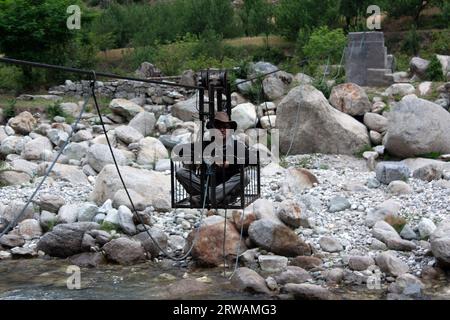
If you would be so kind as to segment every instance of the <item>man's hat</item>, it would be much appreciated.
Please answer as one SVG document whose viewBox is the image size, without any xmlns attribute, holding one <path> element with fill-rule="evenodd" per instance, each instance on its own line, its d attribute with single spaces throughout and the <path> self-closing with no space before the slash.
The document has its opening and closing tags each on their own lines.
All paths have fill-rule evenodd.
<svg viewBox="0 0 450 320">
<path fill-rule="evenodd" d="M 207 124 L 207 129 L 216 128 L 221 124 L 226 123 L 230 125 L 230 129 L 236 130 L 237 128 L 237 124 L 235 121 L 231 121 L 230 118 L 226 112 L 220 111 L 216 113 L 213 121 L 209 121 Z"/>
</svg>

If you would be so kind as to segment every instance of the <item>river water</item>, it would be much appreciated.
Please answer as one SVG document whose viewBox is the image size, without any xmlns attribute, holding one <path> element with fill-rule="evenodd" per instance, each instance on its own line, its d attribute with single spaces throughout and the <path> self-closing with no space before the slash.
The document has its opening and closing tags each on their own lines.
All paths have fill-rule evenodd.
<svg viewBox="0 0 450 320">
<path fill-rule="evenodd" d="M 147 263 L 135 266 L 126 267 L 115 265 L 104 265 L 93 269 L 82 268 L 80 273 L 81 289 L 68 290 L 67 281 L 71 274 L 66 273 L 70 264 L 67 260 L 35 258 L 37 259 L 28 259 L 0 261 L 0 300 L 47 299 L 51 300 L 72 299 L 112 299 L 116 300 L 129 299 L 143 299 L 147 300 L 168 299 L 212 299 L 239 300 L 270 299 L 270 297 L 260 296 L 237 291 L 232 287 L 227 277 L 223 277 L 223 269 L 203 269 L 193 270 L 178 266 L 174 266 L 169 263 Z M 350 288 L 336 288 L 332 290 L 342 299 L 386 299 L 385 294 L 381 291 L 373 291 L 362 286 Z M 450 299 L 450 287 L 447 281 L 428 288 L 421 299 Z"/>
</svg>

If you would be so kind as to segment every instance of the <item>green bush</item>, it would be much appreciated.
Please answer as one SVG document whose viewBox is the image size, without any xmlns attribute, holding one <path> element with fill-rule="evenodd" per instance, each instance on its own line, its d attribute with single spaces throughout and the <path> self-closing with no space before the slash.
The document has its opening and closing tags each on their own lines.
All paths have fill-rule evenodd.
<svg viewBox="0 0 450 320">
<path fill-rule="evenodd" d="M 438 31 L 433 33 L 433 42 L 431 46 L 432 52 L 436 54 L 446 55 L 450 55 L 450 29 L 444 29 L 446 30 Z"/>
<path fill-rule="evenodd" d="M 426 74 L 427 77 L 429 81 L 445 81 L 444 76 L 442 70 L 442 66 L 440 62 L 437 58 L 436 56 L 433 56 L 427 69 Z"/>
<path fill-rule="evenodd" d="M 332 87 L 329 86 L 326 82 L 327 81 L 322 81 L 322 79 L 318 79 L 316 77 L 312 85 L 317 89 L 322 92 L 327 99 L 329 98 L 331 93 Z"/>
<path fill-rule="evenodd" d="M 16 111 L 16 106 L 17 100 L 15 99 L 10 99 L 12 100 L 8 100 L 7 105 L 4 109 L 3 111 L 3 115 L 7 120 L 16 116 L 17 112 Z"/>
<path fill-rule="evenodd" d="M 416 55 L 419 53 L 420 47 L 420 43 L 421 41 L 417 32 L 417 28 L 413 25 L 410 30 L 407 34 L 402 44 L 402 51 L 405 53 L 412 55 Z"/>
<path fill-rule="evenodd" d="M 11 92 L 19 93 L 22 89 L 22 74 L 21 70 L 17 67 L 11 66 L 0 66 L 0 91 Z"/>
<path fill-rule="evenodd" d="M 54 103 L 54 104 L 47 107 L 47 113 L 50 119 L 52 119 L 57 116 L 64 117 L 66 117 L 66 115 L 62 109 L 59 103 Z"/>
</svg>

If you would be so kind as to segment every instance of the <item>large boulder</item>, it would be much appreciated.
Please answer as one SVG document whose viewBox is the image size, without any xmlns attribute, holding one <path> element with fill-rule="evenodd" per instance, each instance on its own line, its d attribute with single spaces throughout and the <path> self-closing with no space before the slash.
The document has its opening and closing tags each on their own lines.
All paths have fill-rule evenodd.
<svg viewBox="0 0 450 320">
<path fill-rule="evenodd" d="M 196 94 L 186 100 L 178 102 L 172 106 L 171 112 L 173 116 L 184 121 L 193 121 L 198 119 L 199 115 L 199 96 L 197 92 Z M 209 100 L 205 96 L 205 102 Z"/>
<path fill-rule="evenodd" d="M 131 240 L 127 238 L 122 237 L 111 241 L 104 245 L 103 249 L 108 260 L 123 265 L 131 265 L 140 263 L 145 262 L 146 257 L 144 249 L 141 243 L 138 241 Z"/>
<path fill-rule="evenodd" d="M 368 112 L 370 112 L 371 108 L 371 104 L 367 95 L 365 91 L 359 86 L 355 84 L 351 83 L 346 83 L 333 87 L 332 91 L 330 95 L 329 101 L 332 106 L 340 111 L 353 116 L 361 116 Z"/>
<path fill-rule="evenodd" d="M 375 260 L 377 265 L 379 266 L 381 270 L 389 275 L 396 276 L 400 276 L 404 274 L 409 272 L 409 268 L 407 264 L 397 257 L 394 252 L 390 251 L 386 251 L 388 252 L 383 252 L 377 256 L 376 256 Z"/>
<path fill-rule="evenodd" d="M 405 158 L 418 156 L 435 152 L 445 154 L 450 152 L 450 114 L 438 105 L 415 96 L 407 96 L 398 103 L 388 115 L 389 121 L 387 133 L 385 139 L 385 146 L 388 152 L 392 155 Z"/>
<path fill-rule="evenodd" d="M 412 73 L 416 75 L 420 78 L 424 78 L 426 76 L 426 72 L 429 66 L 430 62 L 430 61 L 423 59 L 419 57 L 413 57 L 410 62 L 410 69 Z"/>
<path fill-rule="evenodd" d="M 264 249 L 279 255 L 290 256 L 292 257 L 302 255 L 311 255 L 311 247 L 307 244 L 293 231 L 289 228 L 272 220 L 266 219 L 262 219 L 251 224 L 248 231 L 251 241 L 258 246 Z"/>
<path fill-rule="evenodd" d="M 0 185 L 5 186 L 20 185 L 25 184 L 30 182 L 31 178 L 31 176 L 26 173 L 9 170 L 3 170 L 1 171 L 0 172 Z"/>
<path fill-rule="evenodd" d="M 320 183 L 319 182 L 316 176 L 307 169 L 301 168 L 290 167 L 285 171 L 284 180 L 282 186 L 282 192 L 286 194 L 289 193 L 296 194 L 300 194 L 303 190 L 311 188 L 316 184 Z"/>
<path fill-rule="evenodd" d="M 269 294 L 270 292 L 263 277 L 262 277 L 255 271 L 245 267 L 237 269 L 231 280 L 232 285 L 233 285 L 240 290 L 245 291 L 252 293 L 260 293 Z"/>
<path fill-rule="evenodd" d="M 74 143 L 69 143 L 64 150 L 63 153 L 68 159 L 79 160 L 79 161 L 83 158 L 84 158 L 89 148 L 89 143 L 87 142 L 83 142 L 79 143 L 73 142 Z"/>
<path fill-rule="evenodd" d="M 144 136 L 137 130 L 130 126 L 124 125 L 123 125 L 116 128 L 115 127 L 116 137 L 127 145 L 132 143 L 137 142 L 144 138 Z"/>
<path fill-rule="evenodd" d="M 133 128 L 139 132 L 145 137 L 145 136 L 149 136 L 154 130 L 156 122 L 156 119 L 154 114 L 149 112 L 141 112 L 138 114 L 130 121 L 129 126 Z"/>
<path fill-rule="evenodd" d="M 73 184 L 86 185 L 90 185 L 90 183 L 83 171 L 74 166 L 56 163 L 51 172 L 49 176 L 55 180 L 59 180 L 69 182 Z M 39 165 L 37 172 L 38 176 L 43 176 L 50 166 L 52 164 L 49 162 L 44 162 Z"/>
<path fill-rule="evenodd" d="M 288 150 L 292 154 L 316 153 L 337 154 L 355 154 L 368 145 L 370 145 L 370 140 L 367 128 L 361 123 L 350 116 L 337 110 L 330 105 L 322 93 L 310 85 L 301 85 L 291 90 L 288 94 L 281 102 L 277 110 L 277 126 L 280 130 L 280 151 L 285 154 Z"/>
<path fill-rule="evenodd" d="M 223 251 L 224 243 L 223 231 L 225 220 L 224 218 L 217 216 L 212 216 L 205 219 L 200 227 L 200 230 L 193 230 L 189 235 L 187 241 L 187 249 L 191 246 L 194 240 L 194 245 L 191 254 L 193 258 L 199 265 L 210 266 L 218 266 L 224 263 Z M 228 262 L 232 262 L 238 255 L 247 250 L 245 244 L 241 238 L 240 233 L 232 222 L 227 219 L 226 224 L 227 229 L 225 243 L 225 258 Z"/>
<path fill-rule="evenodd" d="M 131 101 L 124 99 L 114 99 L 110 102 L 109 106 L 113 113 L 119 115 L 123 117 L 128 121 L 129 121 L 135 116 L 139 113 L 145 111 L 142 107 L 135 103 Z"/>
<path fill-rule="evenodd" d="M 17 152 L 18 147 L 22 144 L 23 144 L 23 138 L 18 136 L 7 136 L 9 137 L 4 138 L 1 144 L 0 149 L 0 153 L 5 156 L 9 154 L 13 154 L 18 153 L 20 154 L 20 152 Z"/>
<path fill-rule="evenodd" d="M 163 230 L 156 227 L 151 227 L 146 230 L 140 233 L 133 237 L 133 239 L 141 242 L 146 252 L 150 254 L 151 256 L 156 258 L 162 253 L 161 250 L 167 251 L 169 243 L 169 239 L 167 235 Z M 149 233 L 151 236 L 150 238 Z"/>
<path fill-rule="evenodd" d="M 93 144 L 89 149 L 87 155 L 88 164 L 95 170 L 99 173 L 106 165 L 114 163 L 110 150 L 108 146 L 103 144 Z M 121 166 L 126 165 L 127 161 L 125 156 L 120 150 L 113 148 L 113 151 L 118 165 Z"/>
<path fill-rule="evenodd" d="M 4 209 L 5 210 L 1 210 L 1 204 L 0 207 L 0 221 L 3 220 L 7 222 L 8 223 L 13 221 L 20 213 L 25 206 L 25 203 L 18 201 L 14 200 L 9 203 Z M 29 205 L 22 216 L 18 221 L 19 222 L 24 220 L 33 218 L 34 214 L 34 210 L 32 205 Z"/>
<path fill-rule="evenodd" d="M 50 141 L 47 137 L 39 137 L 35 139 L 26 143 L 23 148 L 21 156 L 26 160 L 39 160 L 45 158 L 42 156 L 46 153 L 44 152 L 49 152 L 51 153 L 53 149 L 52 143 Z"/>
<path fill-rule="evenodd" d="M 132 189 L 141 195 L 147 201 L 148 205 L 152 205 L 156 200 L 165 201 L 170 204 L 170 177 L 161 173 L 142 169 L 138 169 L 130 167 L 120 167 L 120 170 L 125 183 L 128 188 Z M 122 184 L 117 173 L 114 165 L 106 165 L 97 177 L 93 192 L 92 191 L 91 197 L 98 205 L 102 205 L 107 199 L 113 199 L 117 191 L 123 188 Z"/>
<path fill-rule="evenodd" d="M 288 293 L 294 295 L 295 299 L 304 300 L 333 300 L 333 294 L 326 288 L 322 287 L 318 285 L 310 284 L 304 284 L 306 283 L 299 284 L 289 283 L 284 286 L 284 290 Z"/>
<path fill-rule="evenodd" d="M 380 115 L 375 113 L 366 113 L 364 116 L 364 124 L 371 130 L 381 133 L 387 131 L 388 119 L 383 116 Z"/>
<path fill-rule="evenodd" d="M 238 105 L 232 109 L 231 119 L 237 123 L 237 128 L 243 130 L 247 130 L 247 129 L 255 127 L 257 119 L 256 108 L 252 103 L 246 103 Z"/>
<path fill-rule="evenodd" d="M 37 245 L 37 250 L 40 250 L 51 256 L 63 258 L 69 257 L 85 251 L 82 245 L 83 237 L 87 231 L 101 228 L 97 223 L 87 222 L 77 222 L 79 223 L 63 224 L 55 226 L 52 231 L 45 234 L 40 240 Z"/>
<path fill-rule="evenodd" d="M 137 158 L 137 163 L 141 165 L 154 165 L 158 160 L 163 159 L 168 159 L 169 155 L 167 150 L 161 141 L 155 138 L 151 137 L 147 137 L 139 141 L 139 148 Z"/>
<path fill-rule="evenodd" d="M 263 90 L 265 95 L 268 100 L 273 101 L 285 95 L 287 88 L 287 86 L 282 80 L 275 76 L 268 76 L 270 77 L 266 77 L 263 81 Z"/>
<path fill-rule="evenodd" d="M 432 234 L 430 237 L 431 251 L 432 249 L 433 254 L 441 265 L 447 268 L 450 268 L 450 220 L 442 222 Z"/>
<path fill-rule="evenodd" d="M 275 72 L 280 69 L 274 65 L 268 62 L 260 61 L 255 63 L 250 63 L 248 67 L 248 75 L 246 75 L 250 78 L 260 75 L 266 74 L 271 72 Z"/>
<path fill-rule="evenodd" d="M 26 135 L 30 133 L 35 127 L 37 123 L 36 119 L 33 116 L 30 112 L 26 111 L 24 111 L 15 117 L 11 118 L 8 122 L 8 124 L 15 132 L 19 134 Z"/>
<path fill-rule="evenodd" d="M 395 96 L 399 96 L 403 97 L 407 95 L 413 94 L 415 93 L 415 89 L 413 85 L 408 83 L 399 83 L 391 85 L 389 88 L 388 87 L 385 91 L 385 95 L 391 97 Z"/>
</svg>

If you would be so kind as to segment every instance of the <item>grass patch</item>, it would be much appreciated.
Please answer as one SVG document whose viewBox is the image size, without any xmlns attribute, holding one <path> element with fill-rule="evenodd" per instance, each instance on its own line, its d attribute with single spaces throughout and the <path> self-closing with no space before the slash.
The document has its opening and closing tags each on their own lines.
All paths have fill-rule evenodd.
<svg viewBox="0 0 450 320">
<path fill-rule="evenodd" d="M 54 117 L 58 116 L 62 117 L 66 117 L 67 116 L 63 110 L 62 109 L 59 103 L 55 103 L 53 104 L 48 106 L 46 110 L 48 115 L 51 118 L 49 119 L 54 119 Z"/>
<path fill-rule="evenodd" d="M 104 220 L 101 226 L 101 230 L 109 232 L 113 231 L 117 231 L 119 227 L 116 225 L 112 223 L 105 221 Z"/>
<path fill-rule="evenodd" d="M 418 156 L 422 158 L 433 159 L 439 159 L 442 154 L 438 152 L 429 152 L 431 153 L 428 153 Z"/>
<path fill-rule="evenodd" d="M 400 216 L 388 215 L 387 215 L 384 220 L 386 222 L 392 226 L 399 234 L 407 223 L 406 219 Z"/>
<path fill-rule="evenodd" d="M 372 151 L 372 146 L 367 144 L 363 146 L 360 150 L 355 153 L 355 156 L 358 158 L 363 158 L 363 154 L 368 151 Z"/>
</svg>

